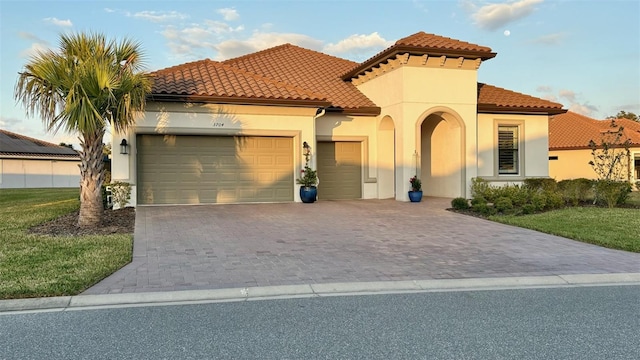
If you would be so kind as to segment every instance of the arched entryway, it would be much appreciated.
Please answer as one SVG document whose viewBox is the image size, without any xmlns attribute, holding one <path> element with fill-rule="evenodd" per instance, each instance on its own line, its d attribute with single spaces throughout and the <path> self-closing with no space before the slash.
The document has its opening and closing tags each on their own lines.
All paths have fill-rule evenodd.
<svg viewBox="0 0 640 360">
<path fill-rule="evenodd" d="M 420 175 L 423 181 L 423 191 L 426 196 L 448 197 L 453 198 L 465 195 L 465 171 L 464 148 L 465 140 L 464 123 L 458 114 L 447 108 L 432 109 L 423 119 L 419 126 L 418 132 L 420 148 L 420 152 L 418 160 Z"/>
</svg>

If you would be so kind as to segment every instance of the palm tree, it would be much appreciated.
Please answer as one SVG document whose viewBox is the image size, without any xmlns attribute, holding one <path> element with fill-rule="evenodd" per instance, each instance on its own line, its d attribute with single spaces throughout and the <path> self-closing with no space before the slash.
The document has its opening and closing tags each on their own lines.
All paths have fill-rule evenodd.
<svg viewBox="0 0 640 360">
<path fill-rule="evenodd" d="M 99 227 L 103 210 L 101 189 L 104 180 L 103 161 L 103 138 L 108 125 L 118 133 L 125 132 L 144 111 L 146 97 L 151 89 L 150 76 L 142 71 L 143 61 L 139 43 L 126 39 L 119 42 L 107 40 L 103 34 L 79 34 L 61 35 L 59 49 L 39 52 L 28 61 L 16 84 L 14 96 L 25 107 L 27 115 L 39 114 L 48 130 L 55 132 L 61 129 L 67 132 L 77 134 L 81 144 L 80 185 L 80 211 L 78 221 L 79 227 Z"/>
</svg>

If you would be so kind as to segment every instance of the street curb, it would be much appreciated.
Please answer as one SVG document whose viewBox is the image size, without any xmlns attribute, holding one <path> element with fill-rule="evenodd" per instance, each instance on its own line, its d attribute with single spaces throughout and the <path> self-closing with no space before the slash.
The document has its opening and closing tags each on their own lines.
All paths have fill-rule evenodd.
<svg viewBox="0 0 640 360">
<path fill-rule="evenodd" d="M 60 311 L 89 309 L 93 308 L 161 305 L 274 299 L 331 296 L 424 292 L 495 290 L 555 287 L 599 286 L 614 285 L 640 285 L 640 273 L 620 273 L 616 274 L 575 274 L 543 276 L 488 278 L 411 280 L 407 281 L 389 281 L 288 285 L 276 286 L 202 290 L 93 295 L 84 295 L 28 299 L 0 300 L 0 313 L 8 314 L 27 311 Z"/>
</svg>

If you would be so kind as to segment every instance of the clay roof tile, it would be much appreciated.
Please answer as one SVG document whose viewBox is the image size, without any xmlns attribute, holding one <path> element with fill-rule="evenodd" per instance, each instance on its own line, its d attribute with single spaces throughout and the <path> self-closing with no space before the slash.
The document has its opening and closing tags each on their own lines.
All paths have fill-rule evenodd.
<svg viewBox="0 0 640 360">
<path fill-rule="evenodd" d="M 555 115 L 550 118 L 549 125 L 549 146 L 550 150 L 572 149 L 584 149 L 589 148 L 589 142 L 592 140 L 598 144 L 601 140 L 602 134 L 612 129 L 610 120 L 598 120 L 570 111 L 564 114 Z M 629 139 L 632 145 L 640 145 L 640 123 L 627 119 L 615 119 L 615 125 L 624 127 L 624 139 Z"/>
</svg>

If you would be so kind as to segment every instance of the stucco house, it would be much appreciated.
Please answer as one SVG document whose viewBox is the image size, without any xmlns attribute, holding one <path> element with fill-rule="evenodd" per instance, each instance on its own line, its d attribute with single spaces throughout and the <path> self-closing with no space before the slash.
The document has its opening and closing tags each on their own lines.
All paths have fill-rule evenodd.
<svg viewBox="0 0 640 360">
<path fill-rule="evenodd" d="M 592 140 L 599 145 L 604 134 L 612 130 L 610 120 L 598 120 L 572 112 L 551 116 L 549 126 L 549 176 L 558 180 L 581 178 L 596 179 L 597 175 L 589 163 L 593 157 L 588 143 Z M 630 157 L 628 164 L 627 179 L 634 183 L 640 180 L 640 123 L 627 119 L 615 119 L 615 125 L 624 128 L 622 140 L 630 139 Z"/>
<path fill-rule="evenodd" d="M 80 158 L 76 151 L 70 148 L 58 145 L 0 129 L 0 188 L 44 188 L 67 187 L 79 187 L 80 175 L 79 165 Z"/>
<path fill-rule="evenodd" d="M 300 201 L 296 179 L 304 165 L 303 146 L 305 142 L 311 146 L 311 167 L 319 171 L 318 200 L 394 198 L 408 202 L 409 178 L 416 174 L 422 179 L 425 196 L 447 197 L 468 196 L 472 177 L 482 177 L 496 184 L 520 182 L 528 177 L 548 177 L 548 116 L 566 112 L 560 104 L 478 82 L 477 73 L 482 63 L 497 56 L 490 48 L 441 36 L 420 32 L 404 38 L 361 64 L 289 44 L 219 62 L 206 59 L 159 70 L 153 73 L 154 83 L 144 116 L 125 134 L 112 133 L 113 150 L 125 140 L 129 147 L 125 154 L 114 151 L 112 162 L 112 178 L 133 184 L 132 204 L 181 204 Z"/>
</svg>

